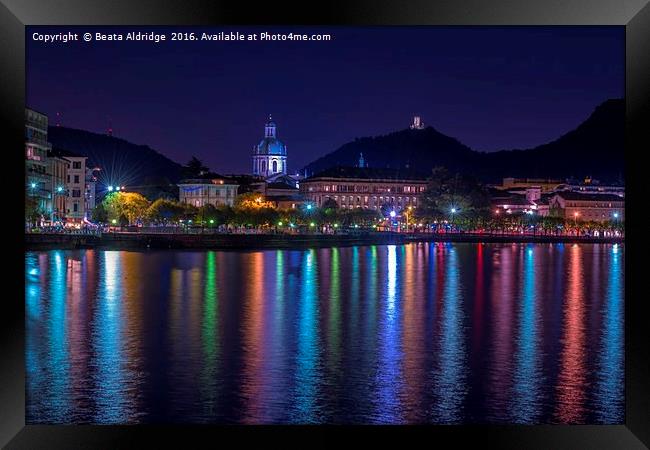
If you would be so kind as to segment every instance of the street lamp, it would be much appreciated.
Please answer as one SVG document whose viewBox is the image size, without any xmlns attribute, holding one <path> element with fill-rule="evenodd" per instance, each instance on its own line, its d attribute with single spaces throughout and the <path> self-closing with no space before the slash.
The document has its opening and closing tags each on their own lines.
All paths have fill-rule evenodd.
<svg viewBox="0 0 650 450">
<path fill-rule="evenodd" d="M 451 207 L 451 211 L 450 209 L 451 215 L 451 222 L 452 228 L 453 230 L 454 222 L 454 216 L 458 211 L 455 207 Z"/>
<path fill-rule="evenodd" d="M 312 209 L 312 205 L 311 204 L 307 204 L 306 208 L 307 210 L 311 210 Z"/>
<path fill-rule="evenodd" d="M 36 188 L 36 183 L 34 182 L 31 183 L 31 188 L 34 188 L 32 189 Z"/>
<path fill-rule="evenodd" d="M 109 192 L 112 192 L 114 189 L 115 188 L 111 185 L 109 185 L 107 189 L 108 189 Z"/>
<path fill-rule="evenodd" d="M 393 209 L 389 214 L 391 218 L 392 218 L 396 217 L 396 213 Z"/>
</svg>

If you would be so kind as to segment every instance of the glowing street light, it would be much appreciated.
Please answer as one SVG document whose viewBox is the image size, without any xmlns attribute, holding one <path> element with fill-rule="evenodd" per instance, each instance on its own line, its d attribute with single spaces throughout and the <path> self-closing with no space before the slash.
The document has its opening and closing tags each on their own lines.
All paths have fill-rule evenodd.
<svg viewBox="0 0 650 450">
<path fill-rule="evenodd" d="M 615 213 L 614 211 L 613 216 L 616 220 L 619 216 L 620 215 L 616 212 Z"/>
<path fill-rule="evenodd" d="M 62 186 L 58 186 L 57 188 L 57 192 L 61 192 L 63 191 L 63 187 Z"/>
<path fill-rule="evenodd" d="M 117 222 L 117 220 L 116 219 L 112 219 L 111 223 L 114 224 L 118 223 Z"/>
<path fill-rule="evenodd" d="M 282 220 L 281 222 L 280 220 L 278 223 L 278 226 L 282 226 L 283 224 Z"/>
<path fill-rule="evenodd" d="M 211 218 L 209 221 L 210 224 L 213 224 L 214 222 L 213 218 L 212 220 Z"/>
<path fill-rule="evenodd" d="M 115 188 L 111 185 L 109 185 L 107 189 L 108 189 L 109 192 L 112 192 L 114 189 Z"/>
<path fill-rule="evenodd" d="M 393 209 L 389 214 L 391 218 L 392 218 L 396 217 L 396 213 Z"/>
<path fill-rule="evenodd" d="M 451 208 L 451 213 L 454 214 L 457 212 L 456 208 L 451 207 L 453 208 Z"/>
<path fill-rule="evenodd" d="M 115 189 L 116 191 L 120 191 L 120 186 L 116 186 Z"/>
<path fill-rule="evenodd" d="M 311 210 L 312 209 L 312 205 L 311 204 L 307 204 L 306 208 L 307 210 Z"/>
<path fill-rule="evenodd" d="M 314 221 L 313 223 L 312 221 L 310 224 L 310 227 L 314 227 L 315 225 Z"/>
<path fill-rule="evenodd" d="M 31 183 L 31 188 L 36 188 L 36 183 L 34 182 Z"/>
</svg>

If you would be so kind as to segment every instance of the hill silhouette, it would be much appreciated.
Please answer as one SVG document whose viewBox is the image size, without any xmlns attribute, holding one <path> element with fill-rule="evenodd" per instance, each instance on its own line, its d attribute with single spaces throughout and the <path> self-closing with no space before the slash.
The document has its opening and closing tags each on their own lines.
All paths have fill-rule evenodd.
<svg viewBox="0 0 650 450">
<path fill-rule="evenodd" d="M 304 168 L 310 175 L 335 166 L 349 166 L 357 164 L 360 152 L 372 168 L 406 168 L 429 172 L 434 166 L 444 166 L 451 170 L 475 175 L 486 181 L 494 182 L 506 177 L 562 178 L 591 176 L 597 179 L 608 181 L 622 181 L 624 177 L 623 169 L 624 165 L 623 157 L 625 125 L 625 107 L 623 99 L 611 99 L 597 106 L 590 116 L 575 129 L 546 144 L 529 149 L 504 150 L 493 152 L 480 152 L 472 150 L 457 139 L 444 135 L 431 126 L 421 130 L 401 130 L 382 136 L 357 139 L 314 161 Z"/>
<path fill-rule="evenodd" d="M 165 179 L 173 183 L 179 181 L 182 177 L 181 165 L 146 145 L 137 145 L 123 139 L 72 128 L 53 126 L 48 129 L 48 139 L 54 148 L 64 149 L 88 157 L 88 164 L 102 168 L 99 177 L 100 181 L 109 184 L 141 185 L 146 184 L 159 183 Z"/>
</svg>

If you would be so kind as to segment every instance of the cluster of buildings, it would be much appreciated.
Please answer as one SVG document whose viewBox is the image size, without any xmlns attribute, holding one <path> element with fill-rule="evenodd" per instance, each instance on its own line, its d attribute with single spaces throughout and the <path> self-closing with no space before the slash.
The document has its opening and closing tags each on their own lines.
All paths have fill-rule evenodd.
<svg viewBox="0 0 650 450">
<path fill-rule="evenodd" d="M 287 173 L 287 146 L 278 138 L 277 125 L 269 115 L 262 139 L 253 147 L 251 159 L 251 173 L 226 176 L 211 172 L 203 172 L 178 183 L 180 202 L 200 207 L 210 204 L 215 206 L 234 205 L 237 195 L 247 192 L 261 193 L 267 201 L 282 209 L 296 209 L 307 203 L 317 207 L 335 204 L 338 208 L 379 210 L 387 206 L 397 212 L 418 207 L 420 195 L 426 190 L 428 175 L 408 169 L 370 168 L 361 153 L 355 167 L 334 167 L 308 177 Z M 38 201 L 39 208 L 43 213 L 43 222 L 54 224 L 58 222 L 77 223 L 87 221 L 95 203 L 96 169 L 87 167 L 87 158 L 60 149 L 52 149 L 47 139 L 48 117 L 32 109 L 26 109 L 26 173 L 27 193 Z M 589 178 L 582 181 L 569 180 L 504 178 L 501 184 L 489 186 L 492 208 L 495 214 L 535 214 L 541 216 L 552 216 L 579 221 L 601 221 L 624 220 L 624 186 L 604 185 Z M 411 129 L 423 129 L 424 125 L 420 117 L 414 117 Z"/>
<path fill-rule="evenodd" d="M 25 113 L 25 171 L 26 195 L 33 199 L 40 217 L 38 225 L 78 225 L 88 220 L 90 213 L 95 206 L 95 189 L 97 180 L 94 174 L 95 169 L 87 167 L 87 158 L 64 150 L 53 148 L 48 141 L 48 117 L 40 112 L 26 108 Z"/>
<path fill-rule="evenodd" d="M 625 212 L 625 186 L 601 184 L 598 180 L 587 178 L 583 180 L 531 179 L 504 178 L 501 185 L 494 185 L 489 187 L 492 204 L 495 214 L 506 214 L 521 213 L 563 218 L 567 220 L 604 222 L 609 221 L 624 220 Z"/>
<path fill-rule="evenodd" d="M 339 208 L 359 208 L 379 210 L 383 205 L 390 205 L 397 211 L 410 207 L 417 207 L 419 194 L 426 189 L 427 175 L 404 169 L 369 168 L 361 153 L 358 164 L 354 167 L 338 167 L 329 169 L 308 178 L 298 174 L 287 174 L 287 147 L 278 137 L 276 124 L 270 116 L 264 127 L 264 135 L 261 141 L 254 146 L 251 158 L 252 164 L 252 175 L 235 175 L 223 176 L 213 173 L 204 173 L 197 178 L 182 180 L 179 184 L 179 201 L 199 207 L 209 203 L 215 206 L 226 205 L 233 206 L 235 199 L 233 193 L 256 192 L 263 194 L 266 201 L 271 202 L 278 208 L 295 209 L 306 203 L 319 207 L 333 200 Z M 423 125 L 418 116 L 411 128 L 422 129 Z"/>
</svg>

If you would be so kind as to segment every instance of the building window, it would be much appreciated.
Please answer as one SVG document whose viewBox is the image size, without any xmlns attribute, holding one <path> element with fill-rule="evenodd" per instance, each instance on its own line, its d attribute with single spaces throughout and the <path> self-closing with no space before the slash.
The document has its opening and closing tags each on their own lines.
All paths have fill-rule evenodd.
<svg viewBox="0 0 650 450">
<path fill-rule="evenodd" d="M 73 164 L 73 169 L 81 169 L 81 162 L 79 161 L 74 161 Z"/>
<path fill-rule="evenodd" d="M 72 197 L 79 198 L 81 195 L 81 191 L 79 189 L 75 189 L 73 190 L 72 191 Z"/>
<path fill-rule="evenodd" d="M 74 183 L 77 184 L 79 183 L 79 175 L 74 175 Z"/>
<path fill-rule="evenodd" d="M 73 212 L 78 212 L 78 206 L 79 206 L 77 202 L 76 201 L 73 205 Z"/>
</svg>

